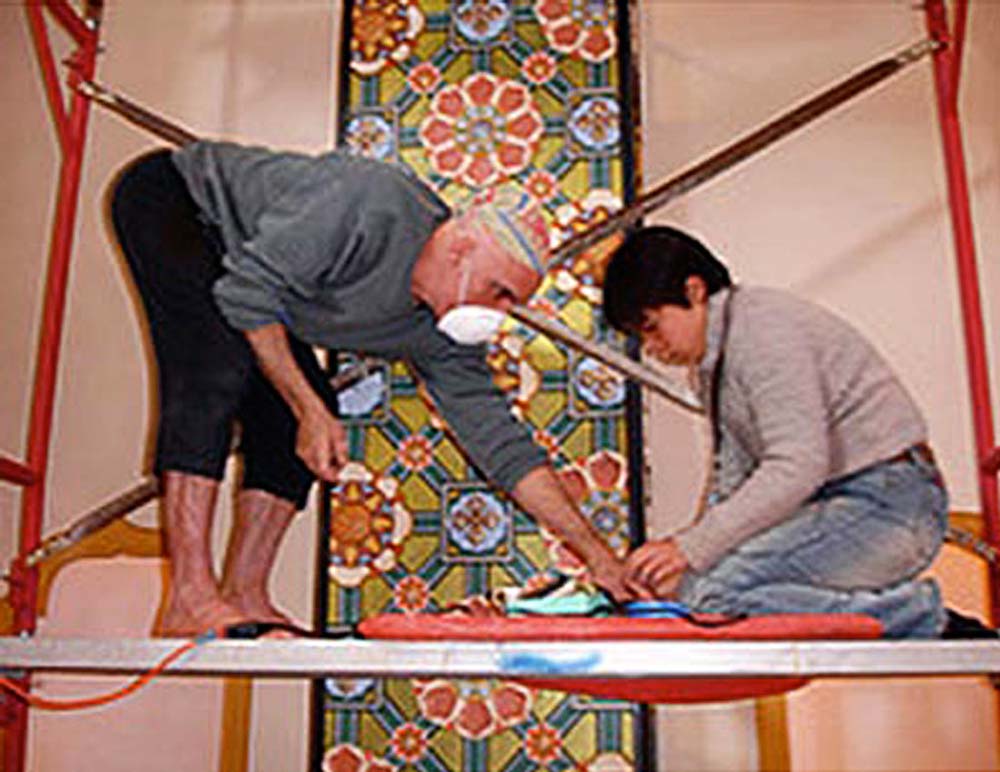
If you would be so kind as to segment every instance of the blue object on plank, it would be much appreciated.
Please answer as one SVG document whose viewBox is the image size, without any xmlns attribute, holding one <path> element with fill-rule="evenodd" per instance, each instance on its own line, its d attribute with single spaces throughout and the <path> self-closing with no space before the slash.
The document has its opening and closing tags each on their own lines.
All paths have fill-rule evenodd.
<svg viewBox="0 0 1000 772">
<path fill-rule="evenodd" d="M 675 601 L 657 600 L 643 600 L 624 603 L 622 607 L 627 617 L 638 618 L 687 618 L 691 616 L 691 609 L 684 604 Z"/>
</svg>

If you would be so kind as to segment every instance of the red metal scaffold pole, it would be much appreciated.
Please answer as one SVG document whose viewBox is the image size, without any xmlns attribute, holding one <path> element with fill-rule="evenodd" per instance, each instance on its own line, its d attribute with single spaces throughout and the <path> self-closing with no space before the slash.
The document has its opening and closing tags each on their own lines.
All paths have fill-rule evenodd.
<svg viewBox="0 0 1000 772">
<path fill-rule="evenodd" d="M 997 471 L 1000 452 L 996 446 L 989 374 L 969 192 L 958 106 L 958 96 L 968 8 L 967 0 L 956 0 L 954 32 L 950 28 L 944 0 L 927 0 L 925 5 L 927 32 L 935 40 L 944 44 L 933 55 L 935 86 L 945 162 L 960 293 L 976 451 L 976 463 L 985 539 L 996 548 L 1000 535 Z M 995 564 L 990 569 L 990 599 L 993 624 L 1000 622 L 1000 572 Z"/>
<path fill-rule="evenodd" d="M 19 555 L 29 555 L 40 543 L 57 370 L 84 148 L 89 116 L 89 100 L 75 90 L 81 80 L 92 80 L 96 68 L 102 0 L 86 0 L 82 16 L 65 0 L 24 0 L 27 14 L 62 157 L 56 208 L 52 230 L 41 328 L 38 342 L 26 463 L 0 456 L 0 480 L 23 486 Z M 956 0 L 954 32 L 949 26 L 944 0 L 925 0 L 928 34 L 943 45 L 934 55 L 935 84 L 945 158 L 960 289 L 976 447 L 977 468 L 986 539 L 996 547 L 1000 538 L 997 475 L 1000 464 L 1000 448 L 996 447 L 974 237 L 957 100 L 968 8 L 966 0 Z M 15 633 L 33 633 L 37 622 L 37 571 L 18 559 L 12 567 L 10 581 Z M 2 748 L 3 769 L 9 772 L 24 770 L 28 714 L 21 703 L 0 702 L 0 727 L 7 729 Z M 77 45 L 70 59 L 68 113 L 49 39 L 43 11 L 47 11 Z M 995 565 L 990 572 L 991 606 L 994 622 L 1000 621 L 1000 575 Z"/>
<path fill-rule="evenodd" d="M 0 479 L 22 485 L 19 555 L 27 555 L 40 544 L 41 537 L 55 390 L 69 270 L 90 104 L 74 87 L 82 80 L 91 80 L 95 72 L 102 4 L 99 0 L 86 0 L 82 15 L 65 0 L 26 0 L 25 8 L 61 153 L 61 166 L 48 260 L 48 267 L 36 359 L 27 445 L 27 460 L 23 463 L 0 457 Z M 14 615 L 14 634 L 33 633 L 37 622 L 38 569 L 27 567 L 20 558 L 11 567 L 10 594 Z M 27 733 L 27 711 L 22 703 L 8 702 L 1 706 L 0 724 L 6 728 L 3 746 L 3 770 L 19 772 L 24 769 Z M 68 112 L 49 38 L 45 11 L 70 36 L 76 48 L 68 59 L 70 95 Z M 23 685 L 30 685 L 30 674 L 23 675 Z"/>
</svg>

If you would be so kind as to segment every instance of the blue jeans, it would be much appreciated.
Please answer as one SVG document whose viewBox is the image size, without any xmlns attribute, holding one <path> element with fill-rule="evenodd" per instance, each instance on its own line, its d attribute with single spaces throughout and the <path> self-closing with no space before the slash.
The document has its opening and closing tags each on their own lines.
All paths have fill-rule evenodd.
<svg viewBox="0 0 1000 772">
<path fill-rule="evenodd" d="M 697 611 L 742 615 L 793 613 L 859 613 L 879 619 L 888 638 L 934 638 L 942 631 L 946 617 L 938 586 L 932 579 L 914 579 L 930 564 L 941 546 L 947 523 L 947 495 L 935 464 L 910 451 L 905 459 L 880 463 L 858 473 L 825 484 L 793 517 L 747 540 L 704 573 L 687 572 L 679 588 L 678 599 Z"/>
</svg>

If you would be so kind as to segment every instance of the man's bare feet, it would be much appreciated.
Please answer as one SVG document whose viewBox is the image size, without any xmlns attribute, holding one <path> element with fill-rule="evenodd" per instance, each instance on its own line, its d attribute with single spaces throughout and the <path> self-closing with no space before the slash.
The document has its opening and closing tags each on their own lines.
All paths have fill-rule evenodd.
<svg viewBox="0 0 1000 772">
<path fill-rule="evenodd" d="M 164 472 L 163 514 L 167 553 L 169 560 L 166 598 L 152 632 L 158 637 L 193 637 L 209 631 L 248 623 L 271 624 L 293 628 L 294 624 L 269 601 L 268 581 L 281 540 L 295 513 L 295 504 L 267 492 L 258 490 L 242 491 L 239 496 L 220 588 L 213 571 L 209 538 L 219 484 L 215 479 L 179 472 Z M 264 632 L 262 637 L 294 637 L 294 631 L 277 629 Z"/>
<path fill-rule="evenodd" d="M 293 638 L 298 637 L 293 630 L 299 626 L 289 617 L 278 609 L 265 597 L 254 597 L 234 595 L 228 595 L 224 596 L 226 603 L 240 610 L 245 619 L 263 623 L 276 623 L 280 625 L 285 625 L 293 629 L 275 629 L 260 637 L 269 638 Z"/>
<path fill-rule="evenodd" d="M 224 602 L 238 609 L 249 619 L 262 622 L 273 622 L 294 626 L 290 618 L 275 607 L 271 601 L 268 588 L 270 576 L 281 541 L 295 513 L 295 505 L 268 492 L 254 489 L 241 491 L 237 499 L 237 507 L 226 556 L 221 585 L 221 596 Z M 294 637 L 291 631 L 275 631 L 266 637 Z"/>
<path fill-rule="evenodd" d="M 176 593 L 170 592 L 160 611 L 152 630 L 153 637 L 194 637 L 210 631 L 247 621 L 248 617 L 241 609 L 217 598 L 180 599 Z"/>
<path fill-rule="evenodd" d="M 223 592 L 223 600 L 226 604 L 239 610 L 245 618 L 266 622 L 277 622 L 285 624 L 294 624 L 288 616 L 272 604 L 267 596 L 256 593 L 245 593 L 241 594 Z"/>
</svg>

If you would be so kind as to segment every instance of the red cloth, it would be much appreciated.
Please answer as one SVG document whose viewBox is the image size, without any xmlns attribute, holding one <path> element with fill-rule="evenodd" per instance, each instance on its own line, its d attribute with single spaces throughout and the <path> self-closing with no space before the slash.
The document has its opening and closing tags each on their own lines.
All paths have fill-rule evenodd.
<svg viewBox="0 0 1000 772">
<path fill-rule="evenodd" d="M 393 640 L 454 640 L 458 646 L 463 641 L 557 641 L 648 640 L 814 640 L 873 639 L 881 636 L 882 628 L 878 620 L 862 615 L 780 615 L 753 617 L 718 626 L 704 627 L 683 619 L 624 618 L 620 617 L 591 618 L 550 616 L 473 618 L 468 616 L 423 614 L 413 615 L 383 614 L 364 620 L 358 629 L 366 638 Z M 737 700 L 783 693 L 804 686 L 810 679 L 801 677 L 723 678 L 576 678 L 553 676 L 540 678 L 511 678 L 533 687 L 588 694 L 603 698 L 658 703 L 686 703 Z"/>
</svg>

